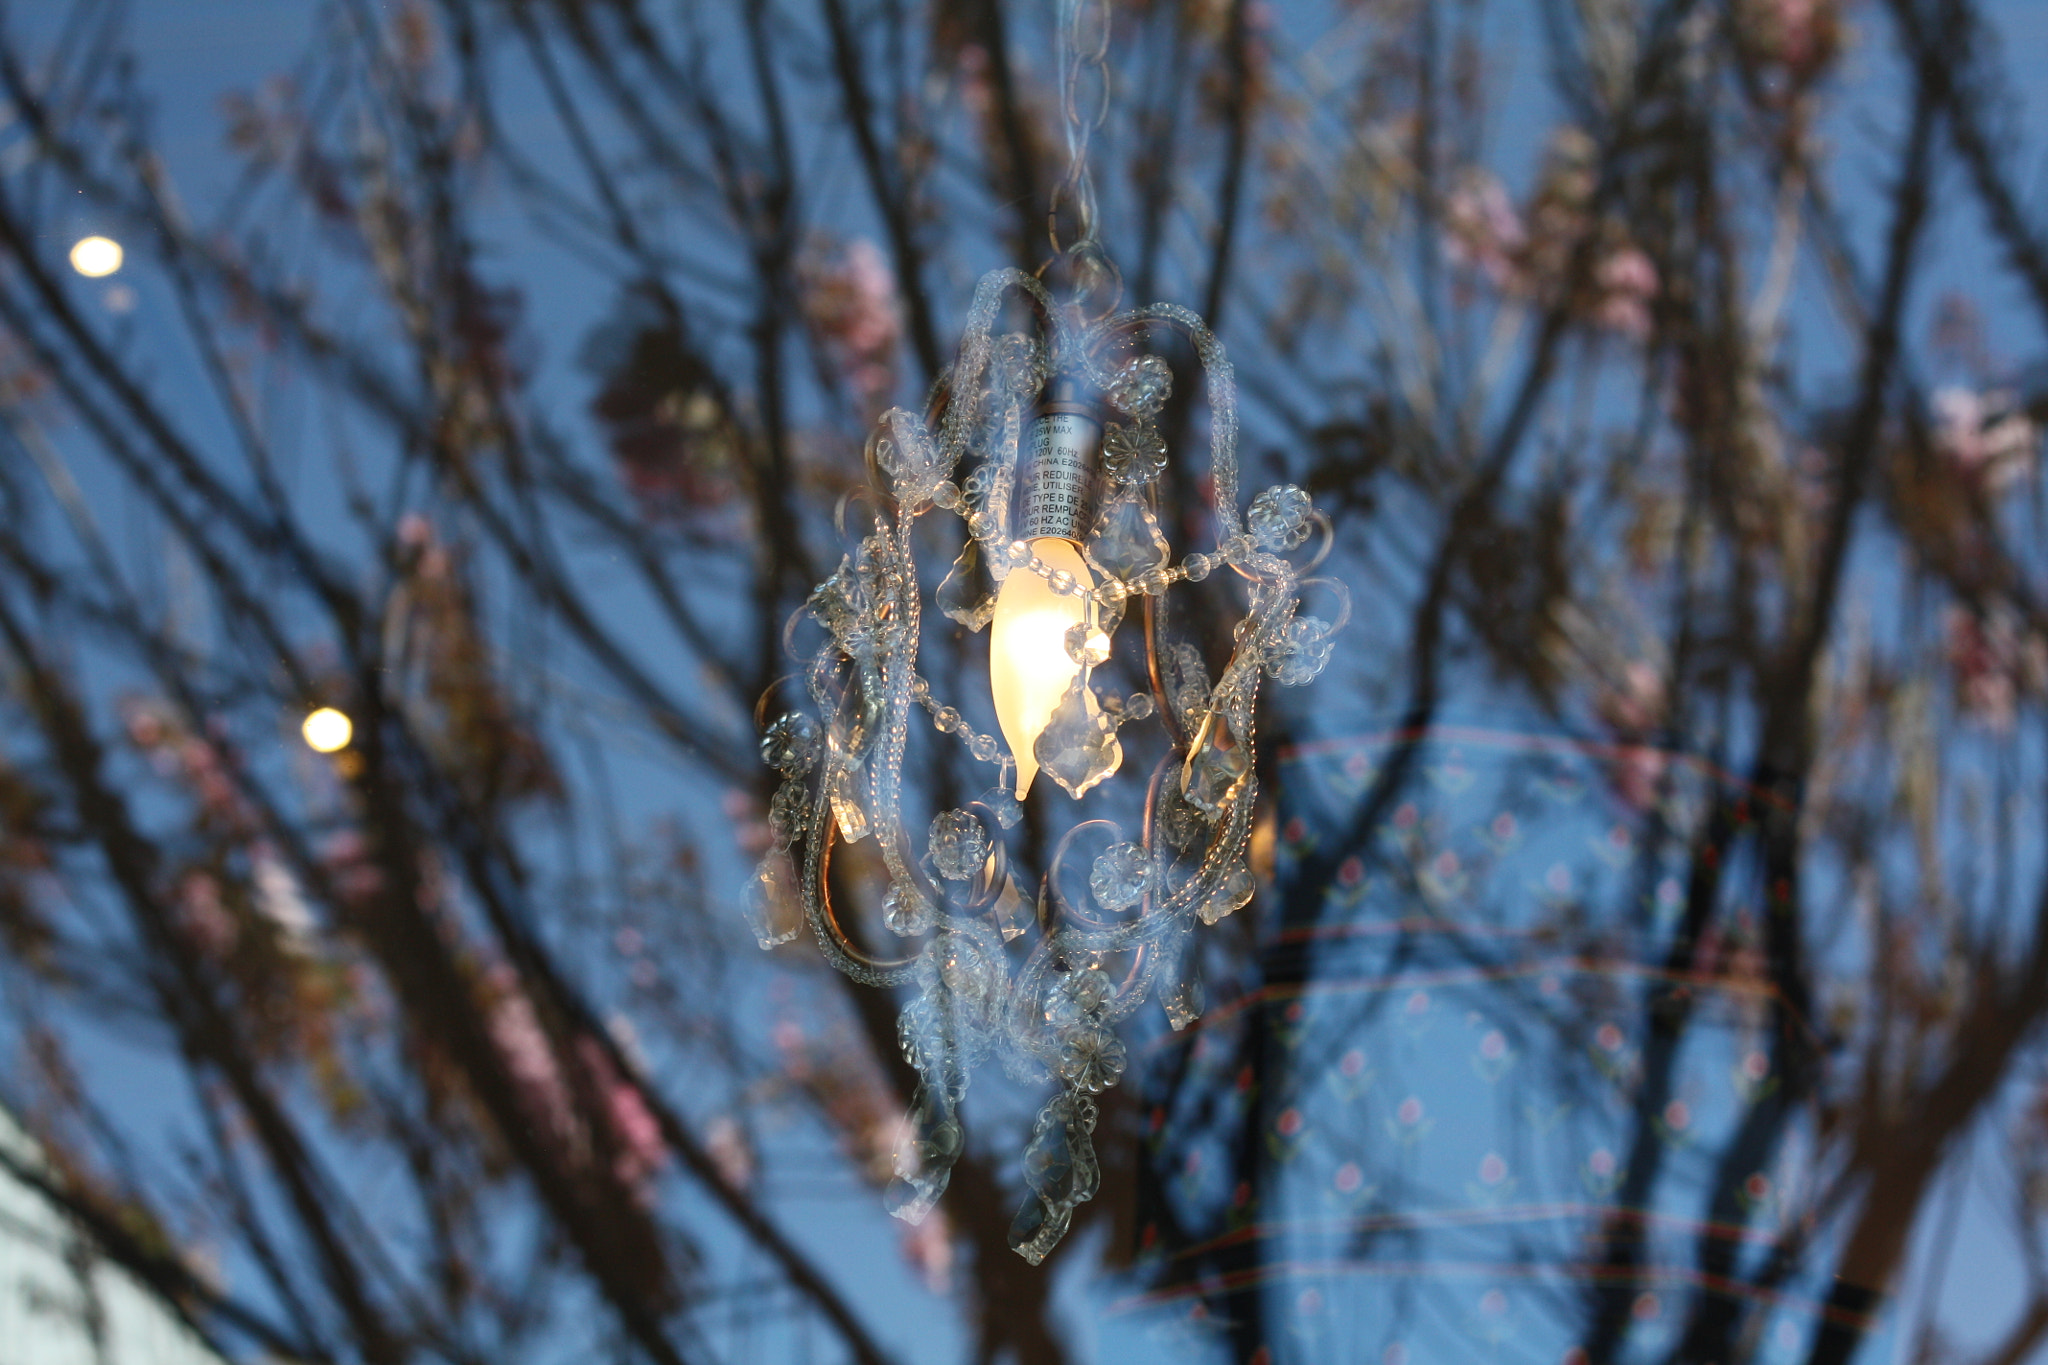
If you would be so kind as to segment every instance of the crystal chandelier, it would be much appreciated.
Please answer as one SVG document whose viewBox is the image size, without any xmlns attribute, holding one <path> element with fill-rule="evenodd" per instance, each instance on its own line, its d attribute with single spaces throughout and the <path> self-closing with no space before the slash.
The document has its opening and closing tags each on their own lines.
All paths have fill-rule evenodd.
<svg viewBox="0 0 2048 1365">
<path fill-rule="evenodd" d="M 1106 104 L 1106 16 L 1083 42 L 1079 6 L 1070 1 L 1062 28 L 1069 169 L 1053 208 L 1069 197 L 1080 229 L 1075 245 L 1057 252 L 1075 281 L 1073 297 L 1059 301 L 1037 276 L 1006 268 L 979 281 L 957 356 L 923 415 L 895 408 L 878 418 L 866 451 L 877 511 L 873 528 L 810 598 L 805 611 L 824 631 L 802 674 L 809 705 L 768 725 L 762 755 L 785 778 L 771 805 L 772 846 L 749 889 L 748 912 L 764 949 L 793 939 L 807 924 L 826 959 L 858 983 L 907 991 L 897 1038 L 920 1077 L 887 1199 L 896 1216 L 917 1223 L 939 1198 L 965 1142 L 960 1110 L 973 1068 L 995 1054 L 1018 1080 L 1058 1085 L 1038 1114 L 1024 1155 L 1026 1194 L 1008 1239 L 1034 1265 L 1057 1243 L 1100 1177 L 1091 1141 L 1099 1094 L 1119 1080 L 1127 1055 L 1115 1026 L 1155 993 L 1176 1030 L 1200 1014 L 1199 985 L 1186 967 L 1191 926 L 1229 916 L 1254 895 L 1249 853 L 1255 792 L 1255 707 L 1260 679 L 1305 684 L 1323 668 L 1348 609 L 1341 584 L 1305 576 L 1329 549 L 1330 527 L 1299 486 L 1269 487 L 1240 515 L 1234 379 L 1222 346 L 1196 313 L 1168 303 L 1114 312 L 1115 272 L 1095 240 L 1085 148 Z M 1175 374 L 1154 344 L 1176 334 L 1194 352 L 1209 413 L 1208 494 L 1215 539 L 1176 558 L 1160 521 L 1160 487 L 1171 456 L 1161 428 Z M 980 731 L 932 688 L 917 664 L 927 608 L 917 525 L 930 517 L 960 549 L 930 606 L 968 631 L 988 634 L 989 704 L 1002 738 Z M 1083 819 L 1057 836 L 1036 885 L 1012 860 L 1026 799 L 1061 806 L 1041 777 L 1078 801 L 1120 770 L 1126 726 L 1163 730 L 1135 838 L 1109 819 Z M 986 794 L 930 817 L 905 815 L 903 770 L 913 719 L 924 719 L 996 771 Z M 1164 598 L 1227 570 L 1244 601 L 1228 660 L 1214 677 L 1196 644 L 1163 638 Z M 880 956 L 849 934 L 830 891 L 833 850 L 873 839 L 887 879 L 882 919 L 902 951 Z M 1147 687 L 1122 696 L 1102 684 L 1132 607 Z M 1104 82 L 1092 122 L 1078 116 L 1075 89 L 1090 66 Z M 1312 584 L 1338 603 L 1327 621 L 1297 611 Z"/>
</svg>

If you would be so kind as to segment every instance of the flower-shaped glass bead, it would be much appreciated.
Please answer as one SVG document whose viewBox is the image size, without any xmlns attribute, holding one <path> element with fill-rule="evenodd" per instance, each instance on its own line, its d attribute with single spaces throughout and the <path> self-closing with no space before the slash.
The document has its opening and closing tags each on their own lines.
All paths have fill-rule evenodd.
<svg viewBox="0 0 2048 1365">
<path fill-rule="evenodd" d="M 1070 1030 L 1061 1041 L 1058 1070 L 1062 1078 L 1075 1089 L 1089 1093 L 1098 1093 L 1114 1085 L 1124 1070 L 1126 1059 L 1125 1047 L 1114 1031 L 1104 1023 L 1087 1023 Z"/>
<path fill-rule="evenodd" d="M 996 339 L 991 358 L 992 379 L 998 389 L 1020 399 L 1028 399 L 1039 391 L 1046 379 L 1046 362 L 1043 345 L 1034 337 L 1024 333 L 1008 333 Z"/>
<path fill-rule="evenodd" d="M 1293 549 L 1305 541 L 1309 533 L 1313 508 L 1309 495 L 1297 485 L 1283 484 L 1266 489 L 1254 499 L 1247 518 L 1252 535 L 1260 548 L 1275 552 Z"/>
<path fill-rule="evenodd" d="M 786 776 L 794 776 L 808 769 L 816 759 L 822 737 L 815 719 L 803 713 L 789 713 L 780 717 L 769 726 L 759 745 L 763 761 Z"/>
<path fill-rule="evenodd" d="M 942 812 L 933 818 L 929 835 L 929 851 L 934 869 L 945 879 L 959 881 L 970 879 L 987 859 L 989 846 L 986 832 L 980 820 L 968 811 L 955 809 Z"/>
<path fill-rule="evenodd" d="M 1126 425 L 1112 423 L 1106 428 L 1103 444 L 1103 465 L 1112 479 L 1126 484 L 1143 484 L 1152 481 L 1165 469 L 1167 461 L 1167 444 L 1162 434 L 1146 419 Z"/>
<path fill-rule="evenodd" d="M 1332 654 L 1331 627 L 1315 617 L 1298 617 L 1288 623 L 1283 634 L 1270 648 L 1266 660 L 1269 673 L 1280 685 L 1297 686 L 1311 682 L 1326 666 Z"/>
<path fill-rule="evenodd" d="M 1150 887 L 1153 867 L 1141 847 L 1133 843 L 1121 843 L 1113 846 L 1097 857 L 1091 870 L 1090 889 L 1099 904 L 1111 911 L 1123 910 L 1137 903 Z"/>
<path fill-rule="evenodd" d="M 1172 378 L 1170 366 L 1163 358 L 1151 355 L 1140 355 L 1123 362 L 1108 389 L 1108 398 L 1118 410 L 1141 419 L 1152 417 L 1162 410 L 1171 393 Z"/>
</svg>

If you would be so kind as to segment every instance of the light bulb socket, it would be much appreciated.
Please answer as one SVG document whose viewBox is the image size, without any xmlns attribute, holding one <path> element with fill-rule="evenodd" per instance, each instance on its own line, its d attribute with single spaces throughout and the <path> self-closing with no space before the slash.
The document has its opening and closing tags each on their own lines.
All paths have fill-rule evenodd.
<svg viewBox="0 0 2048 1365">
<path fill-rule="evenodd" d="M 1095 475 L 1103 430 L 1095 406 L 1081 397 L 1080 384 L 1071 374 L 1056 376 L 1033 424 L 1030 459 L 1023 472 L 1022 509 L 1019 538 L 1057 537 L 1080 543 L 1085 538 L 1092 509 Z"/>
</svg>

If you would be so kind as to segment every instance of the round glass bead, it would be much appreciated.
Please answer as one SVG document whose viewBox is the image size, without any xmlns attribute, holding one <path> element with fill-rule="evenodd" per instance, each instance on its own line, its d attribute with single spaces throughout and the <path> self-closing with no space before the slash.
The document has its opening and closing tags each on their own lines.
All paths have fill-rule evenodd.
<svg viewBox="0 0 2048 1365">
<path fill-rule="evenodd" d="M 1202 553 L 1195 553 L 1187 556 L 1183 562 L 1183 566 L 1187 579 L 1192 582 L 1202 582 L 1210 573 L 1214 562 L 1210 556 Z"/>
<path fill-rule="evenodd" d="M 941 706 L 933 715 L 935 727 L 941 732 L 952 733 L 961 726 L 961 715 L 956 709 L 949 706 Z"/>
<path fill-rule="evenodd" d="M 1139 692 L 1126 699 L 1124 710 L 1126 716 L 1131 719 L 1142 720 L 1152 715 L 1156 706 L 1151 693 Z"/>
<path fill-rule="evenodd" d="M 999 746 L 992 736 L 976 734 L 969 742 L 970 753 L 978 762 L 994 762 L 999 755 Z"/>
<path fill-rule="evenodd" d="M 1099 665 L 1109 658 L 1111 644 L 1110 637 L 1097 627 L 1083 623 L 1078 623 L 1068 629 L 1064 638 L 1065 648 L 1070 659 L 1085 666 Z"/>
<path fill-rule="evenodd" d="M 958 510 L 963 502 L 963 497 L 960 489 L 950 481 L 940 481 L 932 492 L 931 501 L 940 508 L 948 510 Z"/>
<path fill-rule="evenodd" d="M 1075 590 L 1076 581 L 1071 573 L 1065 570 L 1056 570 L 1051 573 L 1049 580 L 1050 587 L 1056 594 L 1069 595 Z"/>
</svg>

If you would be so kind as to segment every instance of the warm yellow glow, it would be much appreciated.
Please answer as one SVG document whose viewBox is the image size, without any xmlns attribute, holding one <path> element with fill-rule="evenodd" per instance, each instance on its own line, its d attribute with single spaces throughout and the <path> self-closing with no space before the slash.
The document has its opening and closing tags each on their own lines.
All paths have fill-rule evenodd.
<svg viewBox="0 0 2048 1365">
<path fill-rule="evenodd" d="M 79 240 L 70 250 L 70 263 L 79 274 L 92 278 L 98 278 L 113 274 L 120 269 L 124 256 L 122 247 L 116 242 L 103 236 L 93 235 Z"/>
<path fill-rule="evenodd" d="M 991 626 L 990 655 L 992 695 L 999 725 L 1017 764 L 1015 795 L 1023 800 L 1039 768 L 1033 748 L 1056 706 L 1082 667 L 1069 656 L 1064 639 L 1069 628 L 1086 620 L 1086 602 L 1079 596 L 1055 594 L 1045 577 L 1021 567 L 1010 571 L 998 590 Z M 1030 547 L 1050 568 L 1070 573 L 1079 584 L 1092 588 L 1094 581 L 1076 545 L 1057 536 L 1031 540 Z"/>
<path fill-rule="evenodd" d="M 302 725 L 302 733 L 306 743 L 314 750 L 323 753 L 334 753 L 346 747 L 352 738 L 352 723 L 346 714 L 332 707 L 322 707 L 309 714 Z"/>
</svg>

